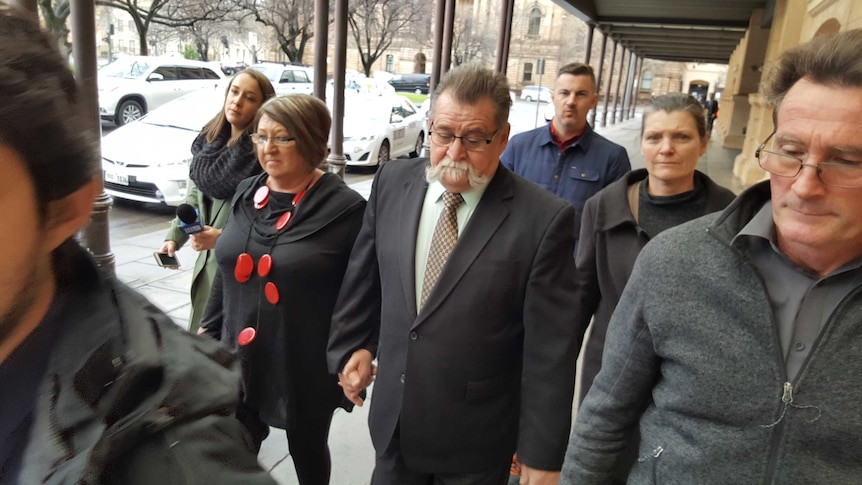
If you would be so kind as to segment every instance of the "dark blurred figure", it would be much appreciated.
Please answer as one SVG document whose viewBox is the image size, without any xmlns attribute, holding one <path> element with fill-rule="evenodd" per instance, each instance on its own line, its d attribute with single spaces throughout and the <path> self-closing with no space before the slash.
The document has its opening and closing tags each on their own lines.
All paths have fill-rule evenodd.
<svg viewBox="0 0 862 485">
<path fill-rule="evenodd" d="M 714 99 L 715 97 L 714 93 L 710 93 L 707 100 L 705 104 L 706 113 L 707 129 L 707 133 L 711 133 L 713 128 L 714 122 L 717 117 L 719 106 L 718 101 Z"/>
<path fill-rule="evenodd" d="M 233 416 L 237 404 L 239 371 L 228 351 L 206 339 L 188 334 L 152 305 L 108 275 L 101 274 L 86 251 L 72 237 L 87 222 L 94 198 L 100 190 L 97 142 L 84 130 L 75 79 L 55 48 L 55 41 L 44 35 L 29 13 L 0 4 L 0 209 L 6 229 L 0 233 L 0 376 L 4 394 L 0 404 L 0 484 L 68 483 L 165 484 L 182 483 L 275 483 L 257 464 L 248 433 Z"/>
</svg>

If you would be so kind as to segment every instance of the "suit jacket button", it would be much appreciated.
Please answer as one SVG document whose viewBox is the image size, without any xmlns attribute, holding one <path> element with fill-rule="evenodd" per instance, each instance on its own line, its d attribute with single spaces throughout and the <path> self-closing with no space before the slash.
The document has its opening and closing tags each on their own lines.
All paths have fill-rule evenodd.
<svg viewBox="0 0 862 485">
<path fill-rule="evenodd" d="M 403 373 L 401 374 L 400 375 L 400 381 L 401 383 L 405 383 L 406 377 L 404 373 Z"/>
<path fill-rule="evenodd" d="M 412 330 L 409 334 L 410 341 L 411 340 L 417 340 L 418 338 L 418 336 L 417 332 L 413 331 Z"/>
</svg>

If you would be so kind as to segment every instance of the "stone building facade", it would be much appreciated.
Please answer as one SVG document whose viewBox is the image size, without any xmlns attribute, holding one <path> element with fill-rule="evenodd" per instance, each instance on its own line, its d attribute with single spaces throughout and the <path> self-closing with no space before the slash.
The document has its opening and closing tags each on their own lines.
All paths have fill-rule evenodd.
<svg viewBox="0 0 862 485">
<path fill-rule="evenodd" d="M 734 174 L 745 185 L 754 183 L 769 176 L 759 167 L 754 155 L 755 150 L 773 130 L 772 114 L 773 108 L 763 96 L 767 74 L 785 50 L 818 36 L 862 27 L 862 2 L 855 0 L 776 0 L 770 27 L 763 27 L 763 11 L 755 11 L 745 36 L 732 55 L 729 64 L 725 93 L 720 100 L 720 115 L 716 123 L 716 127 L 725 147 L 742 149 L 734 164 Z"/>
</svg>

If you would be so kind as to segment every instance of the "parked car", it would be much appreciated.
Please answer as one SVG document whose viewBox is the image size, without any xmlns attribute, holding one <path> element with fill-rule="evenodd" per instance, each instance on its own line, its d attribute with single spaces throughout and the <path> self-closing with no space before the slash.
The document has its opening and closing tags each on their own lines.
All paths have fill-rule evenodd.
<svg viewBox="0 0 862 485">
<path fill-rule="evenodd" d="M 312 69 L 305 67 L 288 64 L 270 63 L 258 63 L 249 67 L 263 73 L 269 78 L 279 96 L 288 94 L 297 93 L 313 94 L 313 83 L 314 75 Z"/>
<path fill-rule="evenodd" d="M 417 157 L 421 151 L 424 140 L 424 117 L 413 103 L 403 96 L 395 95 L 382 97 L 376 96 L 367 97 L 361 96 L 353 96 L 345 98 L 344 132 L 343 149 L 347 166 L 376 166 L 408 153 L 412 157 Z"/>
<path fill-rule="evenodd" d="M 248 64 L 243 61 L 226 60 L 222 60 L 219 65 L 221 71 L 227 76 L 232 75 L 247 68 Z"/>
<path fill-rule="evenodd" d="M 123 199 L 176 206 L 184 202 L 186 196 L 192 143 L 203 127 L 221 109 L 224 98 L 225 86 L 221 85 L 211 89 L 199 90 L 176 99 L 151 112 L 139 120 L 126 124 L 102 138 L 102 166 L 105 191 L 113 197 Z"/>
<path fill-rule="evenodd" d="M 520 97 L 521 100 L 525 100 L 529 102 L 535 101 L 551 103 L 551 94 L 552 92 L 550 88 L 539 86 L 525 86 L 522 90 Z"/>
<path fill-rule="evenodd" d="M 99 109 L 101 118 L 120 126 L 140 118 L 150 111 L 189 92 L 218 84 L 225 77 L 220 71 L 207 63 L 179 58 L 166 57 L 124 56 L 100 68 L 98 74 Z"/>
<path fill-rule="evenodd" d="M 389 79 L 388 83 L 394 87 L 396 91 L 409 92 L 413 92 L 417 94 L 428 94 L 430 87 L 430 74 L 412 73 L 408 74 L 398 74 Z"/>
</svg>

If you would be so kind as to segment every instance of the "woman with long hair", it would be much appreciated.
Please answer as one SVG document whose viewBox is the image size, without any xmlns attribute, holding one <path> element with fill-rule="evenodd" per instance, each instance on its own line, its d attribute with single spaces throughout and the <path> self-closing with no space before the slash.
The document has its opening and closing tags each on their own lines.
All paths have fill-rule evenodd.
<svg viewBox="0 0 862 485">
<path fill-rule="evenodd" d="M 175 218 L 160 250 L 172 255 L 189 240 L 193 249 L 199 252 L 194 269 L 190 292 L 191 300 L 191 310 L 188 329 L 193 332 L 197 331 L 211 288 L 216 269 L 216 261 L 212 251 L 230 213 L 231 202 L 240 181 L 261 172 L 249 134 L 249 129 L 259 109 L 265 101 L 275 96 L 275 91 L 269 79 L 260 72 L 248 69 L 236 74 L 231 80 L 226 90 L 223 107 L 205 126 L 192 145 L 193 157 L 190 166 L 190 183 L 185 203 L 195 208 L 204 231 L 189 236 L 182 230 L 180 218 Z"/>
</svg>

